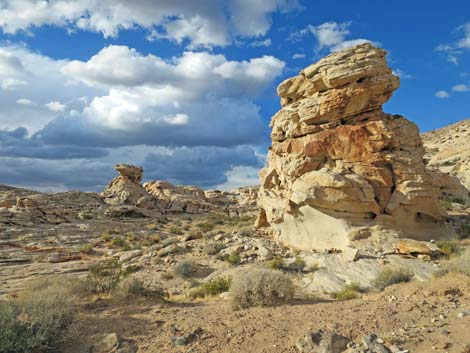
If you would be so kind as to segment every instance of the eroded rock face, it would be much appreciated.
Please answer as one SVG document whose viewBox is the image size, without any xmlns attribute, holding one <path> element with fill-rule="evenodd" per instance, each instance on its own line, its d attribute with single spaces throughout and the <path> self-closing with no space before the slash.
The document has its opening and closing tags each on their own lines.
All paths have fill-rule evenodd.
<svg viewBox="0 0 470 353">
<path fill-rule="evenodd" d="M 386 52 L 369 44 L 363 44 L 333 54 L 302 70 L 300 74 L 281 83 L 278 88 L 282 109 L 270 120 L 272 145 L 269 150 L 267 166 L 260 172 L 261 186 L 258 199 L 260 210 L 259 225 L 269 226 L 280 242 L 305 250 L 331 248 L 343 249 L 354 239 L 358 229 L 366 227 L 379 226 L 392 229 L 409 238 L 426 239 L 439 237 L 441 231 L 440 222 L 445 213 L 438 202 L 436 189 L 432 183 L 432 177 L 423 164 L 423 149 L 417 126 L 401 116 L 382 113 L 382 107 L 399 85 L 399 78 L 393 75 L 385 60 Z"/>
<path fill-rule="evenodd" d="M 145 207 L 150 208 L 155 205 L 148 205 L 149 195 L 140 183 L 142 179 L 143 169 L 142 167 L 138 167 L 125 164 L 117 164 L 115 168 L 119 175 L 111 181 L 101 194 L 101 196 L 107 204 L 116 205 L 131 205 L 135 206 L 139 203 L 143 203 Z"/>
</svg>

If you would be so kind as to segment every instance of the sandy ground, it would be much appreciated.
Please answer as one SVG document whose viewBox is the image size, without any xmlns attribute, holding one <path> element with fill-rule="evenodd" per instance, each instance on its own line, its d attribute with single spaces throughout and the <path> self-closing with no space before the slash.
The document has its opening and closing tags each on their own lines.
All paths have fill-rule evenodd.
<svg viewBox="0 0 470 353">
<path fill-rule="evenodd" d="M 362 298 L 343 302 L 314 300 L 308 301 L 295 301 L 275 307 L 254 308 L 237 311 L 232 310 L 228 301 L 219 298 L 202 301 L 161 302 L 149 299 L 137 298 L 117 303 L 98 302 L 83 311 L 75 331 L 79 333 L 70 343 L 62 348 L 62 352 L 78 353 L 87 343 L 92 344 L 100 333 L 116 332 L 124 339 L 135 343 L 143 353 L 171 352 L 236 352 L 251 353 L 298 352 L 294 344 L 309 331 L 321 329 L 336 332 L 359 342 L 365 334 L 374 333 L 389 343 L 394 343 L 413 352 L 438 352 L 461 353 L 470 352 L 470 315 L 462 318 L 457 314 L 470 309 L 470 277 L 452 274 L 429 282 L 415 282 L 391 286 L 382 292 L 365 294 Z M 202 334 L 188 346 L 175 347 L 170 337 L 190 332 L 198 327 L 202 328 Z"/>
</svg>

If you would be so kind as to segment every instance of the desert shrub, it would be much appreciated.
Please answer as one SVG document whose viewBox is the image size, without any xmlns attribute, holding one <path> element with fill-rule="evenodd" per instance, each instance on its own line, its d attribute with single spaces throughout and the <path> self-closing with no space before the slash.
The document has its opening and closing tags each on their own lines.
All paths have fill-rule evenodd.
<svg viewBox="0 0 470 353">
<path fill-rule="evenodd" d="M 306 265 L 306 263 L 300 256 L 296 256 L 295 260 L 287 266 L 287 269 L 291 271 L 302 272 L 304 269 Z"/>
<path fill-rule="evenodd" d="M 188 296 L 192 298 L 203 298 L 207 296 L 214 296 L 228 291 L 231 285 L 232 278 L 228 276 L 226 277 L 217 277 L 212 279 L 198 287 L 194 288 L 188 292 Z"/>
<path fill-rule="evenodd" d="M 175 274 L 179 276 L 184 278 L 188 278 L 192 276 L 195 272 L 196 271 L 196 267 L 192 261 L 188 260 L 182 260 L 176 265 L 174 270 Z"/>
<path fill-rule="evenodd" d="M 453 257 L 453 258 L 449 260 L 449 261 L 444 267 L 445 272 L 451 272 L 462 273 L 468 275 L 470 275 L 470 248 L 468 248 L 459 256 Z"/>
<path fill-rule="evenodd" d="M 0 353 L 25 353 L 51 350 L 67 337 L 67 331 L 74 320 L 76 313 L 76 298 L 72 292 L 73 288 L 68 281 L 53 279 L 34 284 L 17 298 L 0 302 Z"/>
<path fill-rule="evenodd" d="M 224 260 L 234 266 L 239 264 L 241 260 L 240 255 L 237 253 L 235 252 L 228 255 L 224 258 Z"/>
<path fill-rule="evenodd" d="M 209 222 L 203 222 L 198 224 L 195 226 L 201 230 L 201 231 L 208 232 L 213 230 L 215 226 L 213 223 Z"/>
<path fill-rule="evenodd" d="M 183 230 L 180 226 L 174 225 L 169 228 L 169 232 L 174 235 L 180 235 L 184 234 Z"/>
<path fill-rule="evenodd" d="M 243 227 L 238 230 L 237 235 L 241 237 L 248 237 L 252 235 L 253 231 L 251 227 Z"/>
<path fill-rule="evenodd" d="M 87 281 L 91 290 L 97 293 L 103 293 L 108 292 L 117 287 L 124 278 L 129 272 L 123 269 L 119 263 L 117 259 L 111 259 L 106 261 L 100 262 L 93 265 L 89 267 L 89 273 L 87 277 Z"/>
<path fill-rule="evenodd" d="M 341 301 L 349 300 L 357 298 L 360 290 L 360 284 L 356 282 L 352 282 L 352 283 L 345 285 L 340 291 L 331 293 L 331 296 L 335 299 Z"/>
<path fill-rule="evenodd" d="M 112 239 L 112 235 L 111 237 L 110 231 L 106 231 L 101 234 L 101 238 L 106 242 L 110 242 Z"/>
<path fill-rule="evenodd" d="M 204 251 L 205 251 L 207 255 L 214 255 L 220 252 L 220 250 L 222 250 L 224 246 L 220 243 L 214 242 L 210 242 L 205 246 Z"/>
<path fill-rule="evenodd" d="M 287 275 L 275 270 L 261 269 L 254 269 L 240 274 L 234 277 L 229 291 L 229 295 L 232 301 L 232 305 L 235 310 L 255 306 L 262 306 L 273 305 L 280 300 L 286 301 L 292 297 L 293 293 L 293 285 L 291 280 Z"/>
<path fill-rule="evenodd" d="M 157 298 L 163 298 L 167 295 L 163 288 L 159 284 L 155 283 L 149 285 L 138 279 L 134 277 L 130 277 L 123 280 L 119 287 L 114 290 L 113 296 L 120 299 L 136 296 L 148 297 Z"/>
<path fill-rule="evenodd" d="M 85 244 L 80 247 L 79 252 L 83 254 L 89 254 L 93 252 L 94 245 L 90 243 L 86 244 Z"/>
<path fill-rule="evenodd" d="M 274 270 L 279 270 L 283 268 L 284 264 L 284 263 L 281 257 L 276 256 L 271 260 L 268 263 L 268 267 Z"/>
<path fill-rule="evenodd" d="M 460 251 L 460 246 L 458 242 L 454 241 L 439 241 L 435 243 L 439 249 L 440 250 L 444 257 L 449 258 L 454 255 L 458 254 Z"/>
<path fill-rule="evenodd" d="M 406 282 L 410 281 L 414 275 L 410 270 L 403 268 L 385 268 L 377 275 L 373 282 L 374 286 L 379 289 L 382 290 L 391 285 L 399 283 Z"/>
</svg>

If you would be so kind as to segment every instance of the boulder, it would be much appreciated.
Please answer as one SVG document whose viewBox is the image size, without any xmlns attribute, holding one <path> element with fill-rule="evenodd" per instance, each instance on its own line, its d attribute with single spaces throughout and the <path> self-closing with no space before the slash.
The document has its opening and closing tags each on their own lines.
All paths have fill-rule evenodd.
<svg viewBox="0 0 470 353">
<path fill-rule="evenodd" d="M 332 54 L 301 71 L 299 75 L 285 81 L 278 86 L 282 109 L 273 116 L 270 124 L 272 144 L 268 151 L 267 166 L 260 171 L 261 186 L 258 193 L 259 218 L 256 225 L 268 227 L 279 242 L 302 250 L 345 249 L 354 240 L 373 232 L 375 225 L 392 230 L 403 237 L 422 240 L 437 239 L 444 233 L 443 219 L 446 214 L 438 201 L 438 193 L 433 183 L 433 177 L 423 162 L 423 148 L 417 126 L 402 116 L 382 113 L 382 106 L 399 86 L 399 79 L 386 64 L 385 51 L 367 43 Z"/>
</svg>

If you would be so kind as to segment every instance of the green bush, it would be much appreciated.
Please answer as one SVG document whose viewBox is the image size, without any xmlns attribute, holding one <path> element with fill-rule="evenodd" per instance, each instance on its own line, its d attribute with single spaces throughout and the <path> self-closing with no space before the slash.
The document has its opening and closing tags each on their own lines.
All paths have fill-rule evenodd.
<svg viewBox="0 0 470 353">
<path fill-rule="evenodd" d="M 0 301 L 0 353 L 27 353 L 51 350 L 67 337 L 68 330 L 76 315 L 76 298 L 72 292 L 74 287 L 67 281 L 55 279 L 42 281 L 33 285 L 15 300 Z"/>
<path fill-rule="evenodd" d="M 293 285 L 291 279 L 286 275 L 279 271 L 264 269 L 253 269 L 240 274 L 234 277 L 229 291 L 229 295 L 232 301 L 232 307 L 236 310 L 256 306 L 261 306 L 274 305 L 280 300 L 288 301 L 293 295 Z"/>
<path fill-rule="evenodd" d="M 87 277 L 87 281 L 91 290 L 97 293 L 103 293 L 108 292 L 117 287 L 124 278 L 130 271 L 125 271 L 119 263 L 117 259 L 111 259 L 91 265 L 89 269 L 89 273 Z"/>
<path fill-rule="evenodd" d="M 357 298 L 359 294 L 360 289 L 360 285 L 356 282 L 352 282 L 352 283 L 345 285 L 340 291 L 331 293 L 331 296 L 335 299 L 341 301 L 349 300 Z"/>
<path fill-rule="evenodd" d="M 215 296 L 228 291 L 231 285 L 232 279 L 231 277 L 217 277 L 212 279 L 198 287 L 191 290 L 188 294 L 191 298 L 202 298 L 208 296 Z"/>
<path fill-rule="evenodd" d="M 374 280 L 373 283 L 374 286 L 379 289 L 382 290 L 389 286 L 397 283 L 406 282 L 410 281 L 414 275 L 412 272 L 407 269 L 403 268 L 386 268 L 380 272 Z"/>
<path fill-rule="evenodd" d="M 188 278 L 195 274 L 196 268 L 193 262 L 189 260 L 182 260 L 176 265 L 174 270 L 175 274 L 179 276 L 184 278 Z"/>
</svg>

